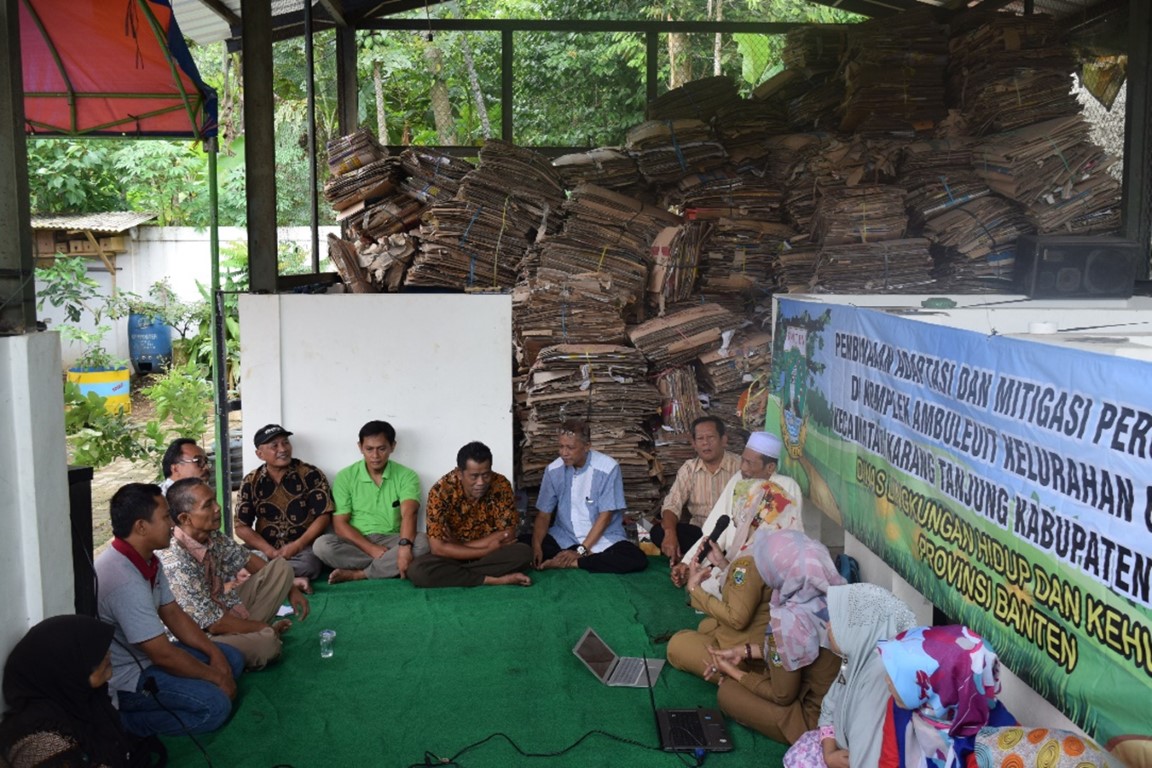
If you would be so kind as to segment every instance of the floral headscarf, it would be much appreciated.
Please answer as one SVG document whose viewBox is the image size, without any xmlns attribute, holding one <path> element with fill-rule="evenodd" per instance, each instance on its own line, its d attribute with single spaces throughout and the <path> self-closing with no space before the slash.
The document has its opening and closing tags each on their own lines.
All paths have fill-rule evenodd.
<svg viewBox="0 0 1152 768">
<path fill-rule="evenodd" d="M 933 768 L 958 765 L 953 746 L 953 739 L 974 735 L 986 725 L 1000 689 L 998 659 L 993 649 L 979 634 L 964 626 L 916 627 L 901 633 L 891 640 L 878 642 L 877 650 L 902 707 L 915 712 L 905 738 L 907 765 Z"/>
<path fill-rule="evenodd" d="M 770 601 L 770 631 L 783 668 L 792 672 L 814 662 L 822 647 L 827 647 L 827 624 L 828 620 L 827 593 L 829 587 L 846 583 L 837 571 L 826 548 L 801 532 L 792 530 L 769 531 L 761 530 L 754 538 L 753 553 L 756 566 L 766 585 L 772 589 Z"/>
</svg>

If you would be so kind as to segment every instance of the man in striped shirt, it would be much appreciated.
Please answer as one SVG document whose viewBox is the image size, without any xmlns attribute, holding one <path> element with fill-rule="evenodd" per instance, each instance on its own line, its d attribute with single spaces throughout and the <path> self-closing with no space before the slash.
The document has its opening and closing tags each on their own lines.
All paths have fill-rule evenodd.
<svg viewBox="0 0 1152 768">
<path fill-rule="evenodd" d="M 741 457 L 727 451 L 727 437 L 724 422 L 714 415 L 697 418 L 692 424 L 692 445 L 698 457 L 682 464 L 662 507 L 662 517 L 660 525 L 653 528 L 651 535 L 652 541 L 673 564 L 679 561 L 684 551 L 690 549 L 702 535 L 702 525 L 728 482 L 740 469 Z M 686 505 L 690 519 L 681 523 L 681 514 Z"/>
</svg>

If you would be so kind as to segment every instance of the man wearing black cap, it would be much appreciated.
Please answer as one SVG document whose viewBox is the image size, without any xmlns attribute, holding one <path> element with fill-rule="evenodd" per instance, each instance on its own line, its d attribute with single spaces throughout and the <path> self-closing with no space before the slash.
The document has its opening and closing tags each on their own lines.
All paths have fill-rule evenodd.
<svg viewBox="0 0 1152 768">
<path fill-rule="evenodd" d="M 332 495 L 327 478 L 318 468 L 294 458 L 289 438 L 293 433 L 276 424 L 269 424 L 258 430 L 254 438 L 257 455 L 265 464 L 246 475 L 242 482 L 236 517 L 236 535 L 248 546 L 261 552 L 269 558 L 281 557 L 288 561 L 297 577 L 297 586 L 311 593 L 310 581 L 319 575 L 322 564 L 313 552 L 312 544 L 329 526 L 333 509 Z"/>
</svg>

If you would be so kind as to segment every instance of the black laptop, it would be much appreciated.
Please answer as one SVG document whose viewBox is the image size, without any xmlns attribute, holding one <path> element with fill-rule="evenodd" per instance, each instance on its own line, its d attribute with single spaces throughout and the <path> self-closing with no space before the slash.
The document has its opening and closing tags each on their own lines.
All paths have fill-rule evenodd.
<svg viewBox="0 0 1152 768">
<path fill-rule="evenodd" d="M 708 752 L 726 752 L 734 749 L 721 712 L 717 709 L 695 708 L 688 709 L 656 708 L 651 678 L 648 678 L 650 703 L 655 717 L 662 750 L 670 752 L 694 752 L 699 749 Z"/>
</svg>

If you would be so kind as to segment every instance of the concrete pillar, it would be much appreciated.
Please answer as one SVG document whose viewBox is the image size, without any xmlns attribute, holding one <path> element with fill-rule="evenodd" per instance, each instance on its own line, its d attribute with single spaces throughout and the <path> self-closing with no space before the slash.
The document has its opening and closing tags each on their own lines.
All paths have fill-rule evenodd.
<svg viewBox="0 0 1152 768">
<path fill-rule="evenodd" d="M 0 658 L 4 657 L 29 626 L 46 617 L 74 612 L 74 591 L 61 373 L 60 343 L 58 333 L 32 333 L 0 338 L 0 525 L 6 534 L 0 538 L 0 577 L 4 585 L 6 599 L 0 602 Z"/>
</svg>

